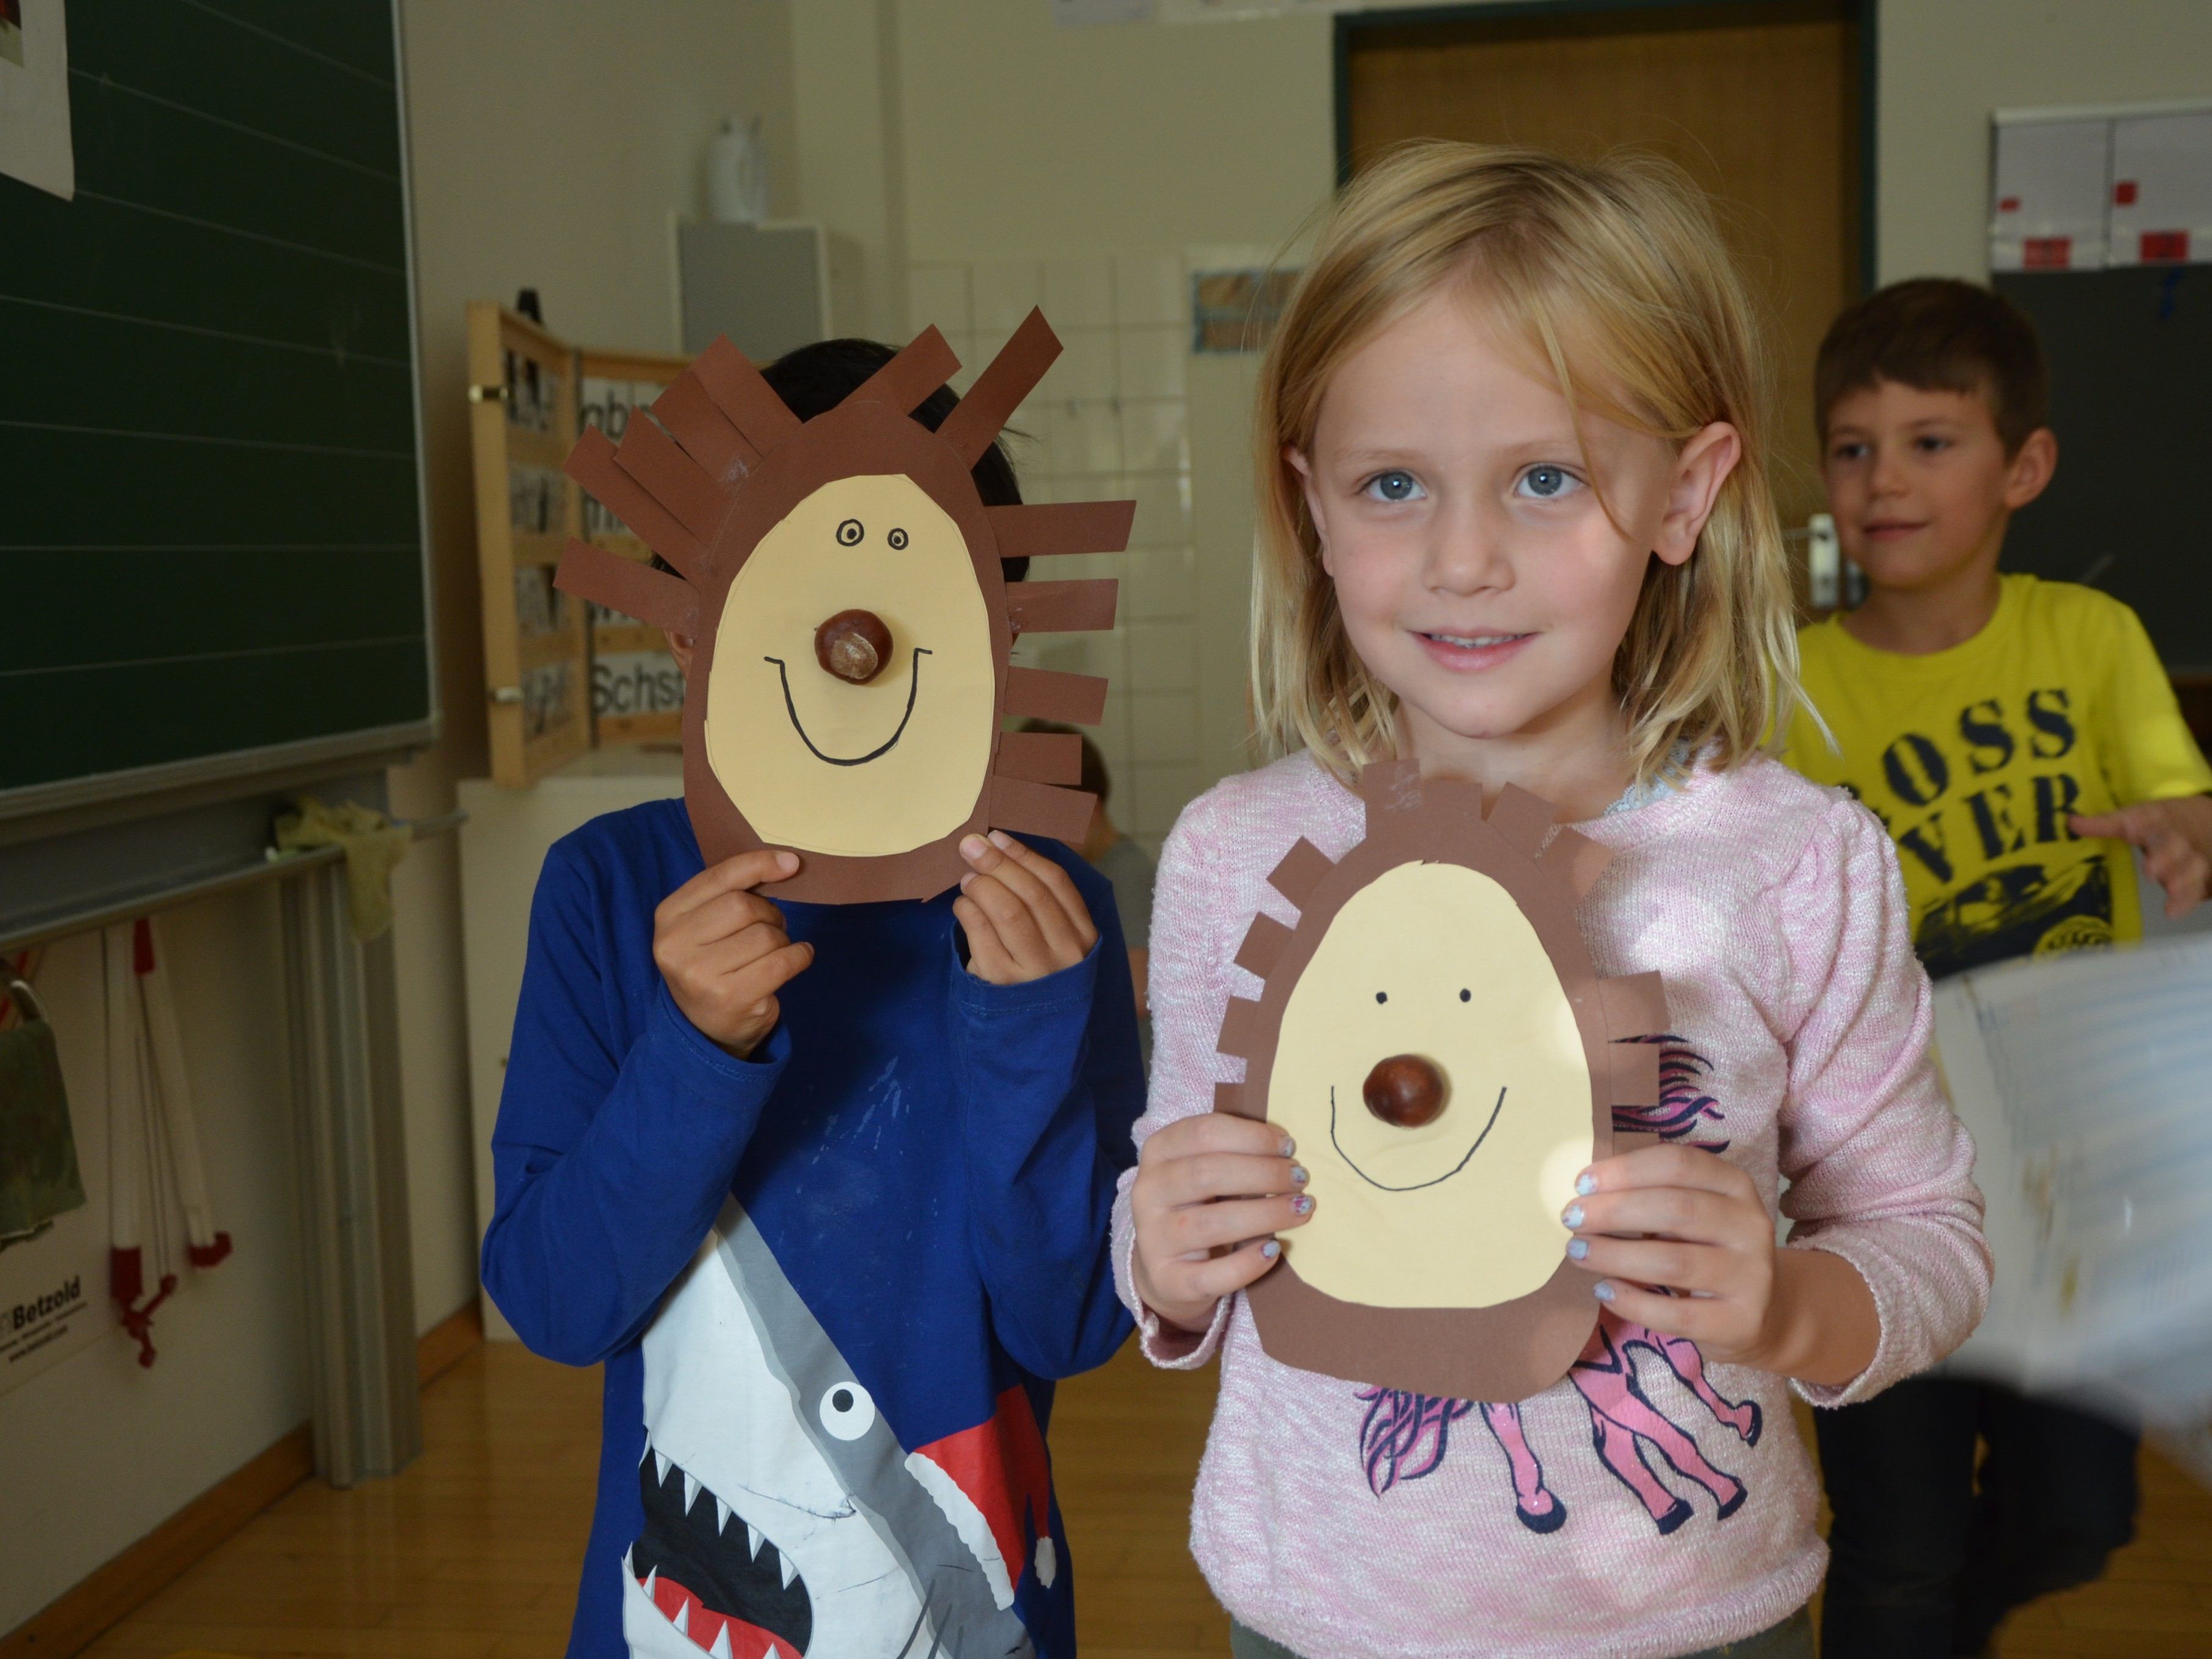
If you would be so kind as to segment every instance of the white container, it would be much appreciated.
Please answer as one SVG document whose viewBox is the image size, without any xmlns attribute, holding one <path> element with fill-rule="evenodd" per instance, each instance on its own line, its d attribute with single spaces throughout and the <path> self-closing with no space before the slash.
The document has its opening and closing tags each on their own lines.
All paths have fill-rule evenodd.
<svg viewBox="0 0 2212 1659">
<path fill-rule="evenodd" d="M 717 222 L 758 224 L 768 216 L 768 178 L 760 117 L 756 116 L 748 125 L 741 125 L 738 117 L 726 118 L 720 131 L 710 143 L 706 165 L 708 204 L 710 217 Z"/>
</svg>

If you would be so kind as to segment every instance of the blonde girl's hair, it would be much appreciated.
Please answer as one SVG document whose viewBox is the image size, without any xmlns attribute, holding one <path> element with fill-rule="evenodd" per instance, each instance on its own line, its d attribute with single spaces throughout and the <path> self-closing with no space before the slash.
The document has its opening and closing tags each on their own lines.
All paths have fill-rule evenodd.
<svg viewBox="0 0 2212 1659">
<path fill-rule="evenodd" d="M 1468 291 L 1558 383 L 1575 413 L 1587 410 L 1680 446 L 1711 422 L 1729 422 L 1742 448 L 1690 560 L 1676 568 L 1653 557 L 1613 670 L 1638 781 L 1665 776 L 1682 756 L 1732 768 L 1785 731 L 1799 696 L 1792 584 L 1768 480 L 1769 374 L 1749 298 L 1698 187 L 1674 164 L 1645 156 L 1583 163 L 1530 149 L 1425 140 L 1397 149 L 1359 175 L 1336 203 L 1262 364 L 1255 423 L 1259 530 L 1252 595 L 1250 686 L 1257 744 L 1265 758 L 1304 748 L 1347 781 L 1362 764 L 1401 752 L 1395 699 L 1351 649 L 1289 449 L 1310 454 L 1324 393 L 1347 356 L 1430 295 L 1455 285 Z"/>
</svg>

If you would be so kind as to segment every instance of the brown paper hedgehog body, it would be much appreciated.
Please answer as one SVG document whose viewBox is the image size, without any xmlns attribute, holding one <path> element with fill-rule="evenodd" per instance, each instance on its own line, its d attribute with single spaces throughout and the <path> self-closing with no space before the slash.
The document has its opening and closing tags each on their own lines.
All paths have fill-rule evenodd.
<svg viewBox="0 0 2212 1659">
<path fill-rule="evenodd" d="M 1078 789 L 1080 740 L 1068 734 L 1001 733 L 1009 714 L 1095 725 L 1103 713 L 1104 680 L 1009 665 L 1015 634 L 1111 628 L 1117 586 L 1112 580 L 1006 583 L 1002 559 L 1124 549 L 1134 504 L 1106 502 L 986 507 L 969 471 L 1060 349 L 1041 314 L 1033 313 L 935 433 L 909 413 L 960 367 L 939 331 L 931 328 L 833 409 L 802 423 L 727 340 L 717 340 L 615 443 L 587 429 L 567 470 L 680 574 L 673 577 L 577 541 L 568 544 L 556 586 L 695 641 L 684 721 L 685 801 L 708 863 L 757 847 L 789 848 L 803 854 L 800 873 L 772 890 L 781 898 L 836 902 L 931 897 L 959 880 L 961 837 L 992 827 L 1081 840 L 1095 801 Z"/>
<path fill-rule="evenodd" d="M 1559 1381 L 1588 1340 L 1597 1313 L 1591 1275 L 1566 1263 L 1561 1214 L 1580 1170 L 1613 1151 L 1612 1108 L 1657 1102 L 1659 1047 L 1667 1012 L 1659 975 L 1602 979 L 1593 966 L 1573 913 L 1611 855 L 1571 829 L 1554 829 L 1551 806 L 1509 787 L 1485 817 L 1474 785 L 1420 777 L 1417 763 L 1389 761 L 1361 772 L 1367 835 L 1337 863 L 1302 839 L 1268 879 L 1301 914 L 1296 928 L 1255 917 L 1236 960 L 1266 982 L 1259 1000 L 1231 1000 L 1218 1036 L 1220 1052 L 1246 1060 L 1246 1081 L 1218 1087 L 1216 1109 L 1270 1120 L 1295 1137 L 1316 1204 L 1311 1220 L 1285 1236 L 1284 1259 L 1249 1292 L 1261 1346 L 1279 1362 L 1365 1383 L 1470 1400 L 1518 1401 Z"/>
</svg>

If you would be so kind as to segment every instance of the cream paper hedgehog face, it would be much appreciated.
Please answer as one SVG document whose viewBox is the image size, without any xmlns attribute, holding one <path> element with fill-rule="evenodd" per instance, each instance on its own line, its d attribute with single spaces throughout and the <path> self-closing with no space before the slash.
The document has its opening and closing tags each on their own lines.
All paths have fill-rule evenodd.
<svg viewBox="0 0 2212 1659">
<path fill-rule="evenodd" d="M 935 433 L 908 413 L 959 368 L 941 335 L 931 328 L 830 411 L 801 422 L 726 339 L 708 348 L 615 446 L 594 428 L 578 442 L 568 470 L 680 574 L 672 578 L 578 542 L 568 544 L 557 585 L 695 641 L 684 714 L 685 800 L 708 863 L 756 847 L 790 848 L 804 855 L 800 873 L 775 887 L 778 896 L 830 902 L 931 897 L 959 879 L 961 837 L 992 827 L 1081 840 L 1096 803 L 1079 790 L 1079 740 L 1066 733 L 1003 733 L 1009 715 L 1096 723 L 1103 711 L 1104 680 L 1012 667 L 1007 655 L 1016 634 L 1111 627 L 1117 585 L 1112 580 L 1006 582 L 1003 559 L 1124 548 L 1134 504 L 1102 501 L 990 508 L 979 496 L 970 470 L 1060 350 L 1041 314 L 1033 313 Z"/>
<path fill-rule="evenodd" d="M 1261 1000 L 1231 1002 L 1218 1046 L 1248 1062 L 1244 1084 L 1223 1086 L 1219 1108 L 1267 1119 L 1295 1137 L 1316 1205 L 1311 1220 L 1285 1236 L 1283 1261 L 1252 1292 L 1262 1346 L 1283 1362 L 1388 1386 L 1488 1400 L 1520 1400 L 1563 1376 L 1596 1316 L 1587 1277 L 1565 1266 L 1563 1211 L 1578 1171 L 1611 1151 L 1611 1108 L 1656 1101 L 1656 1047 L 1617 1042 L 1663 1029 L 1664 998 L 1656 974 L 1607 981 L 1595 973 L 1574 921 L 1574 905 L 1603 865 L 1602 851 L 1571 830 L 1551 830 L 1552 809 L 1522 791 L 1507 789 L 1486 819 L 1473 785 L 1421 778 L 1413 763 L 1384 763 L 1361 774 L 1368 836 L 1334 865 L 1303 841 L 1269 879 L 1301 912 L 1296 928 L 1257 917 L 1237 960 L 1267 983 Z"/>
</svg>

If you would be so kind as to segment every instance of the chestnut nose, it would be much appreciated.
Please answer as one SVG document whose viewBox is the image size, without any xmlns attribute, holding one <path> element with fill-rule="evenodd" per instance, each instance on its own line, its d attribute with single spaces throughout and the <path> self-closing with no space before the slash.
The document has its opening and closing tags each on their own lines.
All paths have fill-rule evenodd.
<svg viewBox="0 0 2212 1659">
<path fill-rule="evenodd" d="M 1383 1059 L 1372 1068 L 1363 1086 L 1363 1096 L 1369 1110 L 1379 1119 L 1395 1127 L 1413 1128 L 1432 1121 L 1444 1110 L 1449 1086 L 1438 1066 L 1422 1056 L 1406 1054 Z"/>
<path fill-rule="evenodd" d="M 815 652 L 821 668 L 836 678 L 857 685 L 867 683 L 880 672 L 890 656 L 890 637 L 887 626 L 873 613 L 862 608 L 837 612 L 819 625 L 815 635 Z"/>
</svg>

